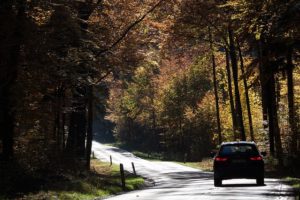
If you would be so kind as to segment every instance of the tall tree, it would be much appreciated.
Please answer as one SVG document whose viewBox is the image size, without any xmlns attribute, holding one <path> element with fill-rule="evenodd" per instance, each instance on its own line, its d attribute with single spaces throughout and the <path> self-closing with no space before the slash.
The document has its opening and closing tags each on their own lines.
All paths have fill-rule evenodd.
<svg viewBox="0 0 300 200">
<path fill-rule="evenodd" d="M 233 95 L 232 90 L 232 79 L 230 67 L 230 63 L 229 52 L 227 48 L 225 48 L 225 55 L 226 63 L 225 65 L 227 74 L 228 90 L 230 104 L 231 112 L 232 121 L 233 133 L 233 137 L 235 141 L 238 137 L 237 135 L 236 135 L 238 131 L 237 130 L 237 121 L 235 108 Z"/>
<path fill-rule="evenodd" d="M 222 142 L 221 127 L 219 105 L 218 89 L 217 85 L 216 66 L 215 58 L 213 46 L 213 40 L 211 30 L 209 27 L 209 37 L 210 43 L 211 59 L 213 71 L 213 83 L 214 87 L 215 101 L 216 111 L 217 125 L 218 139 L 220 145 Z"/>
<path fill-rule="evenodd" d="M 281 141 L 280 130 L 278 124 L 277 102 L 277 99 L 275 78 L 273 73 L 270 73 L 266 85 L 268 89 L 267 92 L 268 100 L 267 98 L 268 110 L 269 127 L 270 135 L 274 137 L 275 146 L 276 154 L 279 160 L 279 163 L 282 167 L 282 146 Z"/>
<path fill-rule="evenodd" d="M 244 62 L 242 52 L 239 44 L 237 41 L 237 44 L 239 55 L 240 64 L 242 76 L 243 81 L 244 85 L 245 94 L 246 102 L 247 112 L 248 116 L 249 124 L 250 137 L 252 141 L 255 141 L 252 118 L 250 102 L 249 95 L 249 90 L 247 82 L 247 78 L 245 72 L 244 66 Z"/>
<path fill-rule="evenodd" d="M 236 23 L 241 27 L 238 31 L 247 42 L 250 47 L 255 47 L 259 42 L 258 47 L 257 55 L 259 66 L 261 87 L 262 93 L 263 123 L 264 127 L 269 126 L 269 141 L 271 154 L 276 156 L 281 159 L 281 135 L 278 129 L 278 125 L 276 99 L 274 101 L 274 96 L 270 96 L 270 93 L 274 94 L 276 82 L 274 78 L 282 66 L 281 61 L 283 57 L 286 57 L 285 46 L 296 43 L 299 33 L 299 29 L 296 24 L 300 17 L 299 12 L 298 2 L 293 0 L 288 2 L 279 0 L 277 1 L 265 1 L 255 2 L 248 0 L 241 1 L 229 0 L 226 5 L 233 9 Z M 254 62 L 256 60 L 254 55 Z"/>
<path fill-rule="evenodd" d="M 26 18 L 25 15 L 25 2 L 22 0 L 20 0 L 16 6 L 16 14 L 13 7 L 13 2 L 8 0 L 4 0 L 0 2 L 0 26 L 3 31 L 2 34 L 5 34 L 1 38 L 1 43 L 4 44 L 5 48 L 1 48 L 0 51 L 1 62 L 0 67 L 1 72 L 0 93 L 1 102 L 0 109 L 0 125 L 0 133 L 2 137 L 3 149 L 3 158 L 7 160 L 13 157 L 13 150 L 15 118 L 14 104 L 12 92 L 13 94 L 13 87 L 17 78 L 18 72 L 18 67 L 21 48 L 23 41 L 23 29 L 22 27 L 25 23 Z"/>
<path fill-rule="evenodd" d="M 287 62 L 287 70 L 286 68 L 287 74 L 287 81 L 288 97 L 289 123 L 290 128 L 291 144 L 291 151 L 293 152 L 297 152 L 298 131 L 297 128 L 295 112 L 294 97 L 294 78 L 293 76 L 294 66 L 292 58 L 292 55 L 293 51 L 291 47 L 287 52 L 286 58 Z"/>
<path fill-rule="evenodd" d="M 237 120 L 238 130 L 240 135 L 240 139 L 245 141 L 246 139 L 245 131 L 244 127 L 242 109 L 240 97 L 239 87 L 238 78 L 239 78 L 238 73 L 238 69 L 236 53 L 236 49 L 234 37 L 232 27 L 229 26 L 228 28 L 229 44 L 229 50 L 231 61 L 233 77 L 234 86 L 235 102 L 235 108 Z"/>
<path fill-rule="evenodd" d="M 266 66 L 267 63 L 266 58 L 266 53 L 264 49 L 263 48 L 263 42 L 259 40 L 257 43 L 258 59 L 259 71 L 259 75 L 261 91 L 262 112 L 263 118 L 263 122 L 262 122 L 264 130 L 265 131 L 267 132 L 268 136 L 269 150 L 272 155 L 274 155 L 275 152 L 274 147 L 274 137 L 273 132 L 267 130 L 270 124 L 269 125 L 268 112 L 268 105 L 267 107 L 268 97 L 267 90 L 268 90 L 266 82 L 267 78 L 266 68 L 263 66 Z"/>
</svg>

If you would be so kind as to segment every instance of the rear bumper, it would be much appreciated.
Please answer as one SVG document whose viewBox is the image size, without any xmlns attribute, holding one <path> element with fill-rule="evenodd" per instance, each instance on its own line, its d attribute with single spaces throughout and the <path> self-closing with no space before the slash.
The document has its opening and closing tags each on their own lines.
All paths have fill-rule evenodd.
<svg viewBox="0 0 300 200">
<path fill-rule="evenodd" d="M 214 178 L 217 179 L 230 179 L 241 178 L 254 179 L 262 177 L 264 177 L 264 166 L 247 167 L 241 168 L 233 168 L 221 166 L 219 167 L 215 167 L 214 170 Z"/>
</svg>

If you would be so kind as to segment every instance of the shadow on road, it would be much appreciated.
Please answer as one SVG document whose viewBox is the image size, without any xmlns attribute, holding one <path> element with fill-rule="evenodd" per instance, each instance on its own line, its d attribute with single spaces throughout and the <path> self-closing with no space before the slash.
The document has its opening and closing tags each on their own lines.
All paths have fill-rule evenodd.
<svg viewBox="0 0 300 200">
<path fill-rule="evenodd" d="M 197 171 L 185 171 L 181 172 L 177 172 L 165 173 L 163 174 L 165 175 L 172 179 L 177 180 L 184 180 L 199 179 L 203 180 L 207 179 L 211 180 L 213 177 L 213 173 L 209 173 L 205 172 L 205 173 Z"/>
<path fill-rule="evenodd" d="M 250 184 L 221 184 L 223 185 L 219 187 L 262 187 L 267 185 L 263 184 L 265 185 Z"/>
</svg>

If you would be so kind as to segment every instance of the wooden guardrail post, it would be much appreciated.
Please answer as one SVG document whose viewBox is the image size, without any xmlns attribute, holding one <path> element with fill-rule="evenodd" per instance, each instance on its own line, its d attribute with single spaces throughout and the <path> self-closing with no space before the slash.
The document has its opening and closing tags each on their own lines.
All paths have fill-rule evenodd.
<svg viewBox="0 0 300 200">
<path fill-rule="evenodd" d="M 110 166 L 112 166 L 112 156 L 110 154 Z"/>
<path fill-rule="evenodd" d="M 120 173 L 121 177 L 122 189 L 125 190 L 126 188 L 125 181 L 125 177 L 123 164 L 120 164 Z"/>
<path fill-rule="evenodd" d="M 137 175 L 136 172 L 135 167 L 133 162 L 130 164 L 132 164 L 133 172 L 135 176 Z"/>
</svg>

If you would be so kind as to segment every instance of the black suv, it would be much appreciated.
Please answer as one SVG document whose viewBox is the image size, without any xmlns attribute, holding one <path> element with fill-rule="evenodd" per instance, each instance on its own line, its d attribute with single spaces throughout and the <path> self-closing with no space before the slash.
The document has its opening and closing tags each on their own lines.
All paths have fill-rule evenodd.
<svg viewBox="0 0 300 200">
<path fill-rule="evenodd" d="M 214 186 L 222 186 L 222 180 L 225 179 L 243 178 L 256 179 L 256 183 L 259 185 L 264 185 L 264 165 L 263 156 L 261 156 L 266 154 L 264 153 L 260 153 L 257 148 L 256 144 L 253 142 L 241 142 L 230 142 L 222 143 L 219 150 L 214 157 Z"/>
</svg>

